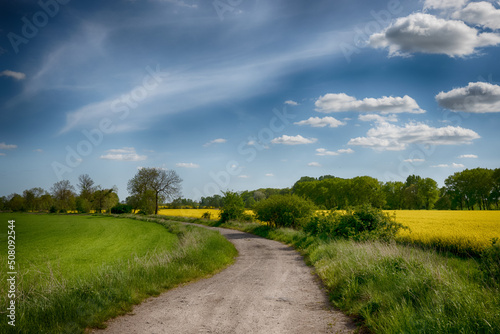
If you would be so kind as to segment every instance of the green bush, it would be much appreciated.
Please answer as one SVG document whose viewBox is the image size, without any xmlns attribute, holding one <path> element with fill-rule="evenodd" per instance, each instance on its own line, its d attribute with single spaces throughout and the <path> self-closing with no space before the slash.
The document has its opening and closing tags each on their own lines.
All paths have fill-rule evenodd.
<svg viewBox="0 0 500 334">
<path fill-rule="evenodd" d="M 225 223 L 231 220 L 236 220 L 240 219 L 244 212 L 245 211 L 244 202 L 240 194 L 236 192 L 227 191 L 223 192 L 224 196 L 222 199 L 222 205 L 221 210 L 219 214 L 220 220 L 221 223 Z"/>
<path fill-rule="evenodd" d="M 296 228 L 301 226 L 303 221 L 311 217 L 316 207 L 311 201 L 300 197 L 296 195 L 274 195 L 255 204 L 254 211 L 258 220 L 266 222 L 276 227 L 289 227 Z"/>
<path fill-rule="evenodd" d="M 204 212 L 201 217 L 201 218 L 209 220 L 211 219 L 211 213 L 207 211 L 208 212 Z"/>
<path fill-rule="evenodd" d="M 491 242 L 491 246 L 485 249 L 481 255 L 480 268 L 484 275 L 487 282 L 500 286 L 500 245 L 498 238 L 493 238 Z"/>
<path fill-rule="evenodd" d="M 345 214 L 332 213 L 315 216 L 305 225 L 304 230 L 309 233 L 315 235 L 326 236 L 332 238 L 344 238 L 358 241 L 373 240 L 381 240 L 386 241 L 393 240 L 399 230 L 406 227 L 396 222 L 395 218 L 379 209 L 366 205 L 352 209 L 348 209 Z"/>
<path fill-rule="evenodd" d="M 317 236 L 329 237 L 333 236 L 336 227 L 339 214 L 335 212 L 331 211 L 326 213 L 324 212 L 318 213 L 314 216 L 303 226 L 303 229 L 306 233 Z"/>
<path fill-rule="evenodd" d="M 132 206 L 125 204 L 118 204 L 111 208 L 111 213 L 114 214 L 122 214 L 131 213 L 132 211 Z"/>
</svg>

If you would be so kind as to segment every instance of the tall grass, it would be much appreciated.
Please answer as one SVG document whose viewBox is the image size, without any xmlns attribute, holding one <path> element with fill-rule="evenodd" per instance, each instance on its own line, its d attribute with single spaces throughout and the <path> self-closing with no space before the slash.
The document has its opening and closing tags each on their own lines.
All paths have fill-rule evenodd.
<svg viewBox="0 0 500 334">
<path fill-rule="evenodd" d="M 66 277 L 52 268 L 47 268 L 48 275 L 40 276 L 38 281 L 19 277 L 16 311 L 16 327 L 9 326 L 5 320 L 0 323 L 0 333 L 82 333 L 87 327 L 103 327 L 106 320 L 131 310 L 132 306 L 140 302 L 149 296 L 154 296 L 181 283 L 209 275 L 232 263 L 237 252 L 231 243 L 219 234 L 212 231 L 161 220 L 153 220 L 166 228 L 179 239 L 175 249 L 162 250 L 157 249 L 142 255 L 138 255 L 95 268 L 92 274 L 79 277 Z M 6 309 L 7 301 L 6 285 L 2 284 L 0 294 L 2 310 Z"/>
<path fill-rule="evenodd" d="M 331 302 L 341 310 L 357 319 L 362 326 L 375 333 L 500 333 L 500 291 L 497 285 L 486 283 L 476 260 L 443 255 L 437 252 L 394 243 L 383 243 L 375 241 L 357 242 L 346 240 L 324 240 L 308 235 L 304 231 L 289 229 L 275 229 L 255 223 L 231 222 L 220 226 L 241 230 L 286 243 L 295 247 L 306 256 L 306 260 L 313 266 L 329 291 Z M 197 221 L 209 225 L 219 225 L 214 221 Z"/>
</svg>

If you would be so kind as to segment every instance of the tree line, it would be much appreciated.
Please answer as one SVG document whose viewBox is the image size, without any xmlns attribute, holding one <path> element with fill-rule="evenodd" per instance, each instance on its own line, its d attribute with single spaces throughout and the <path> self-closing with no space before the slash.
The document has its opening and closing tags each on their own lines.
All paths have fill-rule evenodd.
<svg viewBox="0 0 500 334">
<path fill-rule="evenodd" d="M 80 213 L 98 212 L 109 211 L 111 207 L 115 206 L 119 200 L 116 187 L 108 188 L 104 188 L 100 185 L 96 185 L 92 178 L 87 174 L 83 174 L 78 177 L 77 191 L 73 185 L 67 180 L 63 180 L 55 182 L 48 192 L 40 187 L 24 190 L 22 194 L 14 193 L 8 196 L 0 197 L 0 211 L 13 211 L 50 212 L 61 212 L 76 211 Z"/>
<path fill-rule="evenodd" d="M 274 195 L 294 194 L 312 201 L 317 207 L 330 210 L 335 209 L 343 210 L 353 206 L 368 205 L 378 208 L 393 210 L 407 209 L 412 210 L 426 209 L 449 210 L 478 210 L 499 209 L 500 199 L 500 168 L 494 169 L 476 168 L 454 173 L 445 180 L 445 186 L 440 188 L 435 180 L 415 175 L 408 176 L 405 182 L 397 181 L 382 182 L 375 178 L 367 176 L 362 176 L 351 178 L 341 178 L 330 175 L 325 175 L 318 178 L 305 176 L 301 178 L 290 188 L 281 189 L 265 188 L 252 191 L 244 191 L 240 193 L 246 208 L 253 208 L 255 204 Z M 219 195 L 202 197 L 198 207 L 221 207 L 223 198 Z M 182 206 L 182 200 L 178 199 L 177 203 Z M 183 204 L 189 205 L 188 201 Z"/>
<path fill-rule="evenodd" d="M 0 197 L 0 211 L 11 211 L 18 212 L 22 211 L 39 212 L 65 213 L 69 211 L 75 211 L 80 213 L 101 212 L 111 212 L 119 206 L 118 190 L 116 186 L 105 188 L 95 184 L 94 180 L 87 174 L 81 174 L 78 179 L 77 189 L 67 180 L 62 180 L 54 183 L 49 192 L 39 187 L 23 191 L 22 195 L 15 193 L 8 196 Z M 141 168 L 137 173 L 128 183 L 128 190 L 130 194 L 120 208 L 120 212 L 130 212 L 134 210 L 149 214 L 153 213 L 157 214 L 159 206 L 163 201 L 172 199 L 180 195 L 180 185 L 182 181 L 175 171 L 158 168 Z"/>
<path fill-rule="evenodd" d="M 282 195 L 293 194 L 310 200 L 318 207 L 324 209 L 346 209 L 350 207 L 364 205 L 390 210 L 408 209 L 469 210 L 481 210 L 500 209 L 500 169 L 474 168 L 454 173 L 444 180 L 445 186 L 439 188 L 435 180 L 415 175 L 408 176 L 405 182 L 396 181 L 382 182 L 373 177 L 365 176 L 350 178 L 341 178 L 330 175 L 321 176 L 317 178 L 305 176 L 301 178 L 290 188 L 279 189 L 267 188 L 239 192 L 245 207 L 252 210 L 257 203 L 274 195 Z M 59 212 L 76 211 L 82 213 L 108 211 L 119 203 L 116 187 L 104 188 L 94 182 L 89 175 L 83 174 L 78 177 L 77 191 L 68 180 L 56 181 L 49 191 L 39 188 L 28 189 L 21 194 L 14 193 L 8 196 L 0 197 L 0 211 L 40 211 Z M 128 183 L 129 196 L 124 202 L 129 212 L 133 210 L 147 214 L 156 213 L 164 202 L 171 201 L 166 206 L 172 208 L 221 208 L 225 202 L 223 196 L 216 194 L 212 196 L 202 197 L 200 202 L 180 197 L 181 184 L 182 180 L 175 171 L 158 168 L 141 168 Z"/>
</svg>

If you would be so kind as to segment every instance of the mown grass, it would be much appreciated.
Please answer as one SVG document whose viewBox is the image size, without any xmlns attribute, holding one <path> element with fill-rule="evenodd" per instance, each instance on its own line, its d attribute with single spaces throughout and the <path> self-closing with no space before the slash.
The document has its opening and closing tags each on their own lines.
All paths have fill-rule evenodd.
<svg viewBox="0 0 500 334">
<path fill-rule="evenodd" d="M 490 285 L 483 279 L 477 260 L 444 255 L 438 252 L 392 243 L 383 243 L 375 241 L 357 242 L 346 240 L 324 240 L 308 235 L 302 231 L 290 229 L 275 229 L 256 223 L 230 222 L 222 225 L 214 221 L 196 220 L 196 222 L 208 225 L 237 229 L 286 243 L 293 246 L 306 256 L 306 260 L 313 266 L 329 291 L 331 302 L 342 311 L 358 320 L 362 327 L 374 333 L 500 333 L 500 293 L 498 285 Z"/>
<path fill-rule="evenodd" d="M 0 324 L 0 333 L 82 333 L 87 327 L 103 327 L 106 320 L 131 310 L 132 306 L 150 296 L 156 295 L 179 284 L 211 274 L 232 263 L 237 253 L 233 245 L 216 232 L 157 219 L 151 219 L 147 222 L 135 220 L 97 216 L 22 215 L 2 214 L 0 219 L 6 220 L 15 219 L 19 253 L 15 255 L 19 264 L 16 299 L 16 327 L 8 326 L 5 311 L 8 303 L 6 278 L 3 273 L 0 287 L 1 315 L 4 319 Z M 4 246 L 6 229 L 3 228 L 0 240 Z M 6 265 L 6 254 L 1 254 L 0 261 Z M 40 255 L 44 250 L 48 252 L 47 256 Z M 61 221 L 69 224 L 61 227 Z M 30 239 L 35 246 L 30 248 Z M 74 264 L 70 258 L 75 258 Z"/>
</svg>

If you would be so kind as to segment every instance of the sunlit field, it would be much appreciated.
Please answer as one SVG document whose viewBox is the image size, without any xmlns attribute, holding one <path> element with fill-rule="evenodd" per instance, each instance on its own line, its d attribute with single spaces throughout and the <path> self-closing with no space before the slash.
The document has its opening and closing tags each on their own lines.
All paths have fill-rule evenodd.
<svg viewBox="0 0 500 334">
<path fill-rule="evenodd" d="M 220 209 L 160 209 L 158 212 L 159 215 L 172 216 L 178 217 L 199 218 L 203 218 L 204 213 L 210 213 L 210 219 L 215 220 L 219 219 L 219 215 Z M 254 215 L 252 210 L 246 210 L 245 213 L 250 215 Z"/>
<path fill-rule="evenodd" d="M 500 211 L 426 211 L 401 210 L 397 211 L 387 211 L 388 213 L 396 215 L 396 220 L 400 223 L 410 228 L 399 233 L 398 240 L 415 244 L 449 250 L 453 252 L 465 255 L 469 254 L 472 255 L 480 253 L 485 247 L 490 245 L 493 238 L 500 238 Z"/>
<path fill-rule="evenodd" d="M 178 217 L 201 218 L 202 218 L 203 214 L 208 212 L 210 215 L 210 219 L 218 219 L 220 210 L 218 209 L 160 209 L 158 212 L 159 215 L 172 216 Z"/>
<path fill-rule="evenodd" d="M 403 230 L 399 235 L 398 240 L 404 242 L 441 249 L 464 255 L 478 255 L 485 247 L 490 245 L 493 238 L 500 238 L 500 211 L 443 211 L 431 210 L 427 211 L 423 210 L 399 210 L 386 212 L 396 216 L 397 221 L 410 228 L 410 230 Z M 203 214 L 208 212 L 210 215 L 210 219 L 215 220 L 219 218 L 219 209 L 162 209 L 158 211 L 160 215 L 196 218 L 202 218 Z M 246 214 L 252 214 L 252 210 L 247 210 Z"/>
</svg>

